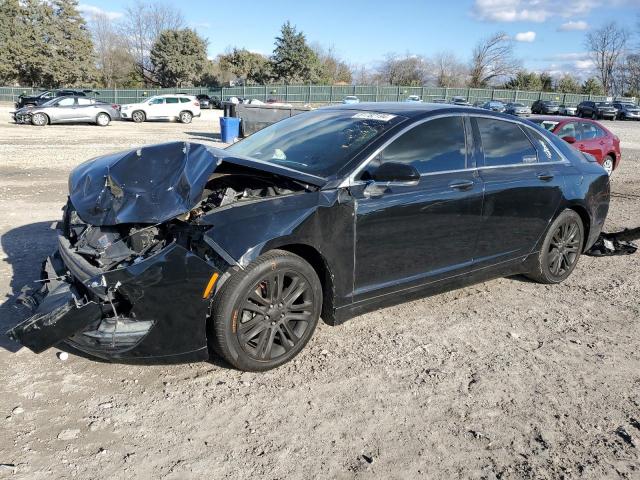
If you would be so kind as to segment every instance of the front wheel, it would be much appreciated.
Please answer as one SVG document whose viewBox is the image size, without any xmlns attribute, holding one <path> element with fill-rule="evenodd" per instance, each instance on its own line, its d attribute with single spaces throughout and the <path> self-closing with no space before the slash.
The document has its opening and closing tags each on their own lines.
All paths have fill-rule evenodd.
<svg viewBox="0 0 640 480">
<path fill-rule="evenodd" d="M 46 126 L 48 123 L 48 118 L 46 114 L 40 113 L 36 113 L 32 115 L 31 119 L 31 123 L 36 126 Z"/>
<path fill-rule="evenodd" d="M 144 112 L 142 111 L 134 111 L 131 116 L 132 120 L 136 123 L 141 123 L 145 121 L 146 120 L 146 116 Z"/>
<path fill-rule="evenodd" d="M 273 250 L 259 257 L 244 270 L 237 271 L 229 278 L 214 301 L 208 336 L 210 345 L 230 363 L 238 369 L 249 371 L 265 371 L 279 366 L 289 361 L 301 351 L 310 339 L 316 327 L 322 307 L 322 287 L 314 269 L 299 256 L 282 250 Z"/>
<path fill-rule="evenodd" d="M 552 223 L 547 232 L 542 247 L 535 260 L 533 268 L 525 275 L 534 280 L 546 284 L 553 284 L 562 282 L 571 274 L 579 259 L 584 241 L 584 227 L 580 216 L 573 210 L 565 209 Z"/>
</svg>

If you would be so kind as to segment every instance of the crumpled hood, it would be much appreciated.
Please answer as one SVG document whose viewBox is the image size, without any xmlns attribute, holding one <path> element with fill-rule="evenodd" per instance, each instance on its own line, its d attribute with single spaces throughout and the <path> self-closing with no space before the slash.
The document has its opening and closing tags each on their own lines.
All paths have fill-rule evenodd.
<svg viewBox="0 0 640 480">
<path fill-rule="evenodd" d="M 161 223 L 191 210 L 200 202 L 205 187 L 211 175 L 222 162 L 234 163 L 321 187 L 325 183 L 324 179 L 272 164 L 248 158 L 229 156 L 225 150 L 205 146 L 201 144 L 184 142 L 172 142 L 149 146 L 99 157 L 81 164 L 72 171 L 69 178 L 69 193 L 71 201 L 81 219 L 87 223 L 101 226 L 128 223 Z"/>
</svg>

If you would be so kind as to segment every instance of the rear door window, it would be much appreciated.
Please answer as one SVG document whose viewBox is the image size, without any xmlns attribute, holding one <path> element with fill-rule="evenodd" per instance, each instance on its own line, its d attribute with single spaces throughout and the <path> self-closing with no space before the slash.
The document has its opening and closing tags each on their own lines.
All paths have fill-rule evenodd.
<svg viewBox="0 0 640 480">
<path fill-rule="evenodd" d="M 179 103 L 179 98 L 175 97 L 167 97 L 166 99 L 166 103 L 169 104 L 174 104 Z"/>
<path fill-rule="evenodd" d="M 466 169 L 466 147 L 463 120 L 462 116 L 451 116 L 427 121 L 413 128 L 394 141 L 382 151 L 374 165 L 386 162 L 393 162 L 410 164 L 416 168 L 420 174 L 435 173 L 445 171 Z"/>
<path fill-rule="evenodd" d="M 183 103 L 189 103 L 190 99 L 185 97 L 181 98 L 180 97 L 180 102 Z"/>
<path fill-rule="evenodd" d="M 484 118 L 476 118 L 477 123 L 484 155 L 484 167 L 493 167 L 517 165 L 523 165 L 537 163 L 537 154 L 532 144 L 522 130 L 516 123 L 494 119 Z"/>
<path fill-rule="evenodd" d="M 84 98 L 84 97 L 82 98 L 78 98 L 78 104 L 81 105 L 90 105 L 95 103 L 95 100 L 88 98 Z"/>
<path fill-rule="evenodd" d="M 582 132 L 580 140 L 591 140 L 603 137 L 605 136 L 605 132 L 595 124 L 586 122 L 581 122 L 581 128 Z"/>
<path fill-rule="evenodd" d="M 569 122 L 562 126 L 556 133 L 558 137 L 562 138 L 566 137 L 570 137 L 579 138 L 579 130 L 577 122 Z"/>
</svg>

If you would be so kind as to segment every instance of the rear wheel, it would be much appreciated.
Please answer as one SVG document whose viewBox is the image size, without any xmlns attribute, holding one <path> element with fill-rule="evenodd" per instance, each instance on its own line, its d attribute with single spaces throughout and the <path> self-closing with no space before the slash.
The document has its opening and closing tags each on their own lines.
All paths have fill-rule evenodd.
<svg viewBox="0 0 640 480">
<path fill-rule="evenodd" d="M 193 117 L 191 113 L 187 111 L 184 111 L 180 113 L 179 118 L 180 122 L 186 124 L 192 123 L 191 122 Z"/>
<path fill-rule="evenodd" d="M 144 112 L 142 111 L 134 111 L 131 115 L 132 120 L 136 123 L 141 123 L 145 121 L 146 120 L 146 116 Z"/>
<path fill-rule="evenodd" d="M 96 118 L 96 124 L 99 126 L 108 126 L 111 120 L 110 116 L 108 114 L 104 113 L 99 113 Z"/>
<path fill-rule="evenodd" d="M 613 173 L 614 169 L 615 161 L 614 157 L 610 154 L 604 157 L 602 165 L 605 170 L 609 176 Z"/>
<path fill-rule="evenodd" d="M 32 115 L 31 119 L 31 123 L 36 126 L 46 126 L 48 123 L 48 118 L 46 114 L 42 113 L 36 113 Z"/>
<path fill-rule="evenodd" d="M 548 230 L 541 249 L 535 260 L 535 264 L 531 271 L 527 273 L 528 277 L 541 283 L 550 284 L 560 283 L 568 277 L 575 267 L 579 259 L 584 241 L 584 228 L 581 218 L 574 210 L 566 209 L 552 223 Z"/>
<path fill-rule="evenodd" d="M 236 368 L 249 371 L 264 371 L 280 366 L 295 357 L 304 347 L 311 337 L 316 327 L 322 307 L 322 287 L 314 269 L 300 257 L 286 251 L 274 250 L 259 257 L 244 270 L 238 271 L 229 278 L 214 303 L 208 337 L 212 347 Z"/>
</svg>

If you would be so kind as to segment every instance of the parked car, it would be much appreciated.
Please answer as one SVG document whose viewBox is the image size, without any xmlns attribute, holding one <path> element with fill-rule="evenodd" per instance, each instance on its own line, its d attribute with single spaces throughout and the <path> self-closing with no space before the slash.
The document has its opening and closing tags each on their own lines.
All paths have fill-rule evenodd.
<svg viewBox="0 0 640 480">
<path fill-rule="evenodd" d="M 631 102 L 626 102 L 616 101 L 618 102 L 613 102 L 613 106 L 617 109 L 617 118 L 623 120 L 640 120 L 640 108 Z"/>
<path fill-rule="evenodd" d="M 421 97 L 417 95 L 409 95 L 405 100 L 405 102 L 408 102 L 421 103 L 422 101 Z"/>
<path fill-rule="evenodd" d="M 13 112 L 13 118 L 16 123 L 26 123 L 38 126 L 44 126 L 49 124 L 68 123 L 94 123 L 100 126 L 108 126 L 111 121 L 120 119 L 120 106 L 116 104 L 111 104 L 83 96 L 67 96 L 54 98 L 39 106 L 33 107 L 24 107 Z"/>
<path fill-rule="evenodd" d="M 188 95 L 178 94 L 166 94 L 151 97 L 141 103 L 123 105 L 121 108 L 121 117 L 124 119 L 130 119 L 137 123 L 143 122 L 147 120 L 156 120 L 160 119 L 171 120 L 178 120 L 183 123 L 191 123 L 193 117 L 200 117 L 201 113 L 200 104 L 196 97 Z"/>
<path fill-rule="evenodd" d="M 527 116 L 531 115 L 531 108 L 521 103 L 514 102 L 506 103 L 505 109 L 505 113 L 518 116 Z"/>
<path fill-rule="evenodd" d="M 602 167 L 555 136 L 524 120 L 465 107 L 398 102 L 332 106 L 303 113 L 280 121 L 223 150 L 198 144 L 174 142 L 110 154 L 79 165 L 69 175 L 69 200 L 58 233 L 58 250 L 44 265 L 42 288 L 27 303 L 35 306 L 35 315 L 9 331 L 9 335 L 37 353 L 62 341 L 89 355 L 120 362 L 174 362 L 207 359 L 212 348 L 238 369 L 260 371 L 280 366 L 297 355 L 311 338 L 320 317 L 334 325 L 365 311 L 496 277 L 523 273 L 546 285 L 562 282 L 571 274 L 581 255 L 599 237 L 609 207 L 609 179 Z"/>
<path fill-rule="evenodd" d="M 360 103 L 360 101 L 358 97 L 354 95 L 350 95 L 352 96 L 347 96 L 343 99 L 342 103 L 345 104 L 355 104 Z"/>
<path fill-rule="evenodd" d="M 558 114 L 559 110 L 559 106 L 558 102 L 550 100 L 537 100 L 532 104 L 531 109 L 532 114 Z"/>
<path fill-rule="evenodd" d="M 492 100 L 487 102 L 482 105 L 482 108 L 488 110 L 501 113 L 505 111 L 505 106 L 503 102 L 497 101 Z"/>
<path fill-rule="evenodd" d="M 453 98 L 452 96 L 450 103 L 455 105 L 464 106 L 471 106 L 471 102 L 470 104 L 465 97 L 459 96 L 454 96 Z"/>
<path fill-rule="evenodd" d="M 19 96 L 15 106 L 18 109 L 29 106 L 37 106 L 49 101 L 54 98 L 65 96 L 87 96 L 87 94 L 93 92 L 92 90 L 61 89 L 63 90 L 49 90 L 41 92 L 40 94 L 27 96 L 23 95 Z"/>
<path fill-rule="evenodd" d="M 563 104 L 562 103 L 559 107 L 558 112 L 560 115 L 571 116 L 575 116 L 577 111 L 577 107 Z"/>
<path fill-rule="evenodd" d="M 606 102 L 584 101 L 577 105 L 576 115 L 583 118 L 602 119 L 609 118 L 607 119 L 615 120 L 617 116 L 617 111 L 611 102 Z"/>
<path fill-rule="evenodd" d="M 209 95 L 203 94 L 197 94 L 196 98 L 200 105 L 201 110 L 202 109 L 210 109 L 214 108 L 214 106 Z"/>
<path fill-rule="evenodd" d="M 532 122 L 540 125 L 581 151 L 593 155 L 602 166 L 610 176 L 619 165 L 621 160 L 620 139 L 600 123 L 589 119 L 570 119 L 563 117 L 540 117 L 530 117 Z"/>
</svg>

